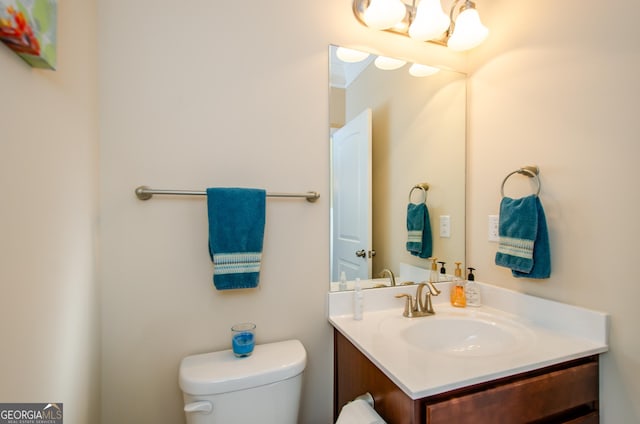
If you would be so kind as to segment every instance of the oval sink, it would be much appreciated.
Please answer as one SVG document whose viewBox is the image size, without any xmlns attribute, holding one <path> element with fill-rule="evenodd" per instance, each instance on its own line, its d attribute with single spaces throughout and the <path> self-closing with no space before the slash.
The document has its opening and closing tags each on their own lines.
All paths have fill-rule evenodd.
<svg viewBox="0 0 640 424">
<path fill-rule="evenodd" d="M 487 356 L 504 354 L 513 352 L 525 346 L 532 336 L 525 328 L 518 324 L 510 321 L 466 316 L 435 316 L 416 318 L 415 322 L 401 332 L 401 337 L 410 344 L 421 349 L 453 355 L 466 356 Z"/>
</svg>

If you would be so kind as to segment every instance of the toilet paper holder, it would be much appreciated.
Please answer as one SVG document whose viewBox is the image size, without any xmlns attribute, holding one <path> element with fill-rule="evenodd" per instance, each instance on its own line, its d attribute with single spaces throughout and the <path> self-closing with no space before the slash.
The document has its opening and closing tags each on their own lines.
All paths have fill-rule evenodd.
<svg viewBox="0 0 640 424">
<path fill-rule="evenodd" d="M 374 399 L 372 395 L 368 392 L 365 393 L 355 398 L 354 401 L 357 400 L 363 400 L 369 404 L 373 409 L 374 405 Z"/>
</svg>

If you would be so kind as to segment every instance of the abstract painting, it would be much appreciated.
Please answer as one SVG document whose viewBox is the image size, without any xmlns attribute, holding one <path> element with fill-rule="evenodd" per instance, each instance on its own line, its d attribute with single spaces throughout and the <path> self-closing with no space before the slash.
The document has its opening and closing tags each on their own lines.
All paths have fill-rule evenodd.
<svg viewBox="0 0 640 424">
<path fill-rule="evenodd" d="M 0 0 L 0 40 L 33 67 L 55 70 L 57 61 L 56 39 L 57 35 L 57 0 Z"/>
</svg>

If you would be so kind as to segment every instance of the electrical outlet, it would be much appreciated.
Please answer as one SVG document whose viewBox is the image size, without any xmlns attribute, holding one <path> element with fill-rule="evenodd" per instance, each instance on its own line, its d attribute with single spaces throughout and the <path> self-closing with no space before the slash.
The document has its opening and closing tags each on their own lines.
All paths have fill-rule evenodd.
<svg viewBox="0 0 640 424">
<path fill-rule="evenodd" d="M 450 217 L 449 215 L 441 215 L 440 218 L 440 237 L 445 238 L 449 238 L 451 230 Z"/>
<path fill-rule="evenodd" d="M 488 218 L 488 240 L 492 242 L 498 242 L 499 240 L 499 229 L 498 231 L 499 223 L 499 216 L 497 215 L 489 215 Z"/>
</svg>

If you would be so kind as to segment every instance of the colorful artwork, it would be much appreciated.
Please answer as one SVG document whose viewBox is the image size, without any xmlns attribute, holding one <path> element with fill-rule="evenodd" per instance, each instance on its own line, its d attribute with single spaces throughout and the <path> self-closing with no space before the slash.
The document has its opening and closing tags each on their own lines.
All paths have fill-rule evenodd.
<svg viewBox="0 0 640 424">
<path fill-rule="evenodd" d="M 56 47 L 57 25 L 57 0 L 0 0 L 0 40 L 34 68 L 55 69 L 57 56 Z"/>
</svg>

